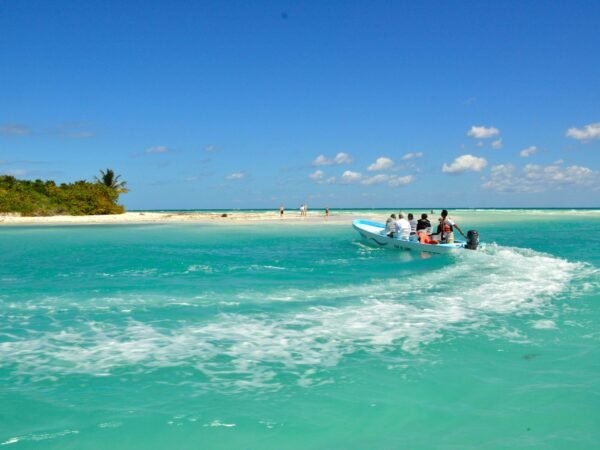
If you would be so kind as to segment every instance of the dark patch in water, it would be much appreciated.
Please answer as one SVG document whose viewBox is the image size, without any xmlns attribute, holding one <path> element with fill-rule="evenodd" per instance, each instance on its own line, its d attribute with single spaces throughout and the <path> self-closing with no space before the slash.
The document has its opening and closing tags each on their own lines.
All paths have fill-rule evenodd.
<svg viewBox="0 0 600 450">
<path fill-rule="evenodd" d="M 527 360 L 531 360 L 535 358 L 540 355 L 533 353 L 529 353 L 531 354 L 526 354 L 522 356 L 522 359 Z"/>
</svg>

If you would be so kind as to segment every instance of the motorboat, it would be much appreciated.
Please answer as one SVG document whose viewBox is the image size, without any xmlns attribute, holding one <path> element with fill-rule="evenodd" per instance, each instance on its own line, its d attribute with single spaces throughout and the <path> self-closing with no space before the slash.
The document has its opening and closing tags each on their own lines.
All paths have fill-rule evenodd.
<svg viewBox="0 0 600 450">
<path fill-rule="evenodd" d="M 405 249 L 417 251 L 441 254 L 453 253 L 465 250 L 476 250 L 479 244 L 478 231 L 472 230 L 467 233 L 467 241 L 456 241 L 451 244 L 439 243 L 441 244 L 428 244 L 422 243 L 417 240 L 408 240 L 395 237 L 387 237 L 385 230 L 385 224 L 373 221 L 360 219 L 353 221 L 352 226 L 367 241 L 378 245 L 376 246 L 397 249 Z"/>
</svg>

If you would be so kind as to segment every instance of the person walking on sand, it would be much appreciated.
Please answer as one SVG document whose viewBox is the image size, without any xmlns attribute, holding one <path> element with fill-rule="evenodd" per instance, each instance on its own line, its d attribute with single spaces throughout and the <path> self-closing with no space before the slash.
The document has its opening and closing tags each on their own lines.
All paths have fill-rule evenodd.
<svg viewBox="0 0 600 450">
<path fill-rule="evenodd" d="M 282 219 L 284 215 L 284 205 L 282 205 L 284 204 L 280 205 L 279 211 L 280 215 L 280 219 Z"/>
<path fill-rule="evenodd" d="M 300 207 L 300 216 L 303 217 L 304 217 L 305 213 L 305 206 L 303 203 Z"/>
<path fill-rule="evenodd" d="M 325 209 L 325 215 L 327 219 L 329 216 L 329 209 L 327 206 Z"/>
</svg>

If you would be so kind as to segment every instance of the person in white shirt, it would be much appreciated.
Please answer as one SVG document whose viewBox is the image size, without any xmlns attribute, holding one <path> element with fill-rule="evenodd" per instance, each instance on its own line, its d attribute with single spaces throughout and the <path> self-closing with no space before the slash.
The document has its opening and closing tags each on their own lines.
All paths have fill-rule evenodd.
<svg viewBox="0 0 600 450">
<path fill-rule="evenodd" d="M 409 221 L 405 217 L 404 213 L 400 212 L 398 216 L 398 220 L 396 222 L 395 233 L 395 237 L 399 239 L 405 240 L 409 240 L 410 236 L 411 228 Z"/>
<path fill-rule="evenodd" d="M 391 215 L 387 220 L 385 226 L 385 232 L 386 236 L 391 237 L 393 237 L 395 230 L 396 216 L 395 214 L 391 214 Z"/>
<path fill-rule="evenodd" d="M 415 220 L 413 214 L 409 212 L 408 216 L 408 220 L 411 228 L 410 235 L 410 240 L 414 240 L 414 241 L 418 240 L 416 231 L 417 225 L 417 220 Z"/>
</svg>

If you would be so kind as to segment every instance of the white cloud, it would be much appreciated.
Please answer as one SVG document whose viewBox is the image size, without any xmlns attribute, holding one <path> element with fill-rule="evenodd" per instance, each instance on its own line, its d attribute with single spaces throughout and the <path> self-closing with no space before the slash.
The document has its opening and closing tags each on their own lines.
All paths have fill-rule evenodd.
<svg viewBox="0 0 600 450">
<path fill-rule="evenodd" d="M 347 170 L 342 175 L 342 182 L 346 183 L 350 183 L 358 181 L 362 178 L 362 174 L 360 173 Z"/>
<path fill-rule="evenodd" d="M 236 180 L 243 179 L 245 176 L 246 175 L 242 172 L 238 172 L 227 175 L 225 178 L 228 180 Z"/>
<path fill-rule="evenodd" d="M 600 138 L 600 122 L 599 122 L 586 125 L 582 128 L 577 128 L 573 127 L 568 129 L 566 133 L 566 136 L 585 142 Z"/>
<path fill-rule="evenodd" d="M 404 154 L 401 159 L 404 160 L 409 160 L 415 158 L 419 158 L 423 156 L 424 155 L 423 152 L 412 152 Z"/>
<path fill-rule="evenodd" d="M 353 161 L 352 160 L 349 154 L 343 152 L 339 152 L 334 159 L 335 164 L 339 165 L 344 164 L 349 164 Z"/>
<path fill-rule="evenodd" d="M 476 126 L 472 126 L 470 130 L 467 133 L 468 136 L 477 139 L 483 139 L 490 138 L 499 134 L 500 130 L 494 127 Z"/>
<path fill-rule="evenodd" d="M 413 182 L 414 181 L 414 177 L 410 175 L 406 175 L 408 176 L 400 176 L 392 177 L 389 181 L 389 185 L 393 187 L 401 186 L 403 185 L 407 185 Z"/>
<path fill-rule="evenodd" d="M 520 151 L 519 155 L 522 157 L 528 157 L 538 152 L 538 148 L 535 146 L 531 146 L 529 147 L 524 149 Z"/>
<path fill-rule="evenodd" d="M 316 181 L 321 180 L 324 178 L 325 174 L 322 170 L 315 170 L 311 175 L 310 173 L 309 178 Z"/>
<path fill-rule="evenodd" d="M 157 154 L 166 153 L 169 151 L 168 147 L 164 146 L 154 146 L 156 147 L 151 147 L 145 150 L 145 153 L 148 154 Z"/>
<path fill-rule="evenodd" d="M 362 184 L 367 185 L 380 184 L 385 182 L 389 180 L 389 176 L 385 174 L 378 174 L 376 175 L 362 179 L 361 182 Z"/>
<path fill-rule="evenodd" d="M 482 148 L 484 145 L 483 141 L 480 141 L 475 144 L 477 147 Z"/>
<path fill-rule="evenodd" d="M 332 160 L 331 160 L 327 158 L 323 155 L 318 155 L 312 163 L 313 166 L 319 166 L 330 165 L 333 163 Z"/>
<path fill-rule="evenodd" d="M 443 172 L 453 174 L 469 171 L 480 172 L 487 164 L 486 159 L 478 157 L 468 154 L 457 157 L 450 165 L 444 163 L 442 169 Z"/>
<path fill-rule="evenodd" d="M 334 165 L 349 164 L 353 161 L 349 154 L 343 152 L 339 152 L 333 159 L 328 158 L 324 155 L 318 155 L 312 163 L 313 166 L 323 166 Z"/>
<path fill-rule="evenodd" d="M 378 157 L 375 162 L 369 166 L 367 170 L 370 171 L 378 171 L 385 170 L 390 168 L 394 165 L 394 161 L 392 159 L 385 157 Z"/>
<path fill-rule="evenodd" d="M 483 188 L 500 192 L 535 193 L 556 189 L 569 185 L 591 187 L 599 185 L 600 175 L 598 172 L 583 166 L 574 166 L 564 167 L 558 164 L 545 165 L 527 164 L 518 174 L 515 167 L 509 163 L 505 165 L 498 165 L 491 168 L 489 180 L 482 185 Z"/>
<path fill-rule="evenodd" d="M 502 148 L 503 145 L 502 138 L 501 138 L 492 142 L 491 145 L 492 149 L 498 150 Z"/>
</svg>

